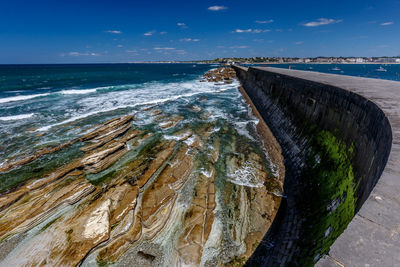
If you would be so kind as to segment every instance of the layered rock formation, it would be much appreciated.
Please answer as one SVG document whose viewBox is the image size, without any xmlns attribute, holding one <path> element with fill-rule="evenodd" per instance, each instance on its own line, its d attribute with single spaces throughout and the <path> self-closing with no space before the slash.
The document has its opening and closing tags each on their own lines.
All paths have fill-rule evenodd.
<svg viewBox="0 0 400 267">
<path fill-rule="evenodd" d="M 150 266 L 162 265 L 189 266 L 241 265 L 250 256 L 270 226 L 280 202 L 281 182 L 273 176 L 263 150 L 250 143 L 233 128 L 228 121 L 204 121 L 200 118 L 211 116 L 199 106 L 194 104 L 186 107 L 200 119 L 196 123 L 185 121 L 185 114 L 169 114 L 155 106 L 140 111 L 152 118 L 151 124 L 143 127 L 135 126 L 135 116 L 131 115 L 113 118 L 78 138 L 56 147 L 45 148 L 26 158 L 11 161 L 0 170 L 6 172 L 39 159 L 45 154 L 50 154 L 78 144 L 81 154 L 67 164 L 49 171 L 43 177 L 32 179 L 0 195 L 0 249 L 11 252 L 1 258 L 3 266 L 36 266 L 40 265 L 67 266 L 117 263 L 117 265 L 138 263 Z M 224 68 L 217 76 L 232 78 L 230 69 Z M 199 104 L 208 100 L 200 99 Z"/>
<path fill-rule="evenodd" d="M 205 74 L 204 73 L 203 80 L 201 81 L 216 82 L 218 83 L 223 82 L 228 84 L 232 83 L 232 81 L 235 77 L 236 79 L 236 73 L 233 68 L 227 67 L 221 67 L 210 71 Z"/>
</svg>

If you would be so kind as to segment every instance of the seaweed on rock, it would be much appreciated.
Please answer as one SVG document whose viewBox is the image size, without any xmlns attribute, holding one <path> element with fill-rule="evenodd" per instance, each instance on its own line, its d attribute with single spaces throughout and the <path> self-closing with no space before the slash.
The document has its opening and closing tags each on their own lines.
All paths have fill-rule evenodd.
<svg viewBox="0 0 400 267">
<path fill-rule="evenodd" d="M 300 203 L 305 213 L 305 229 L 302 234 L 302 247 L 315 248 L 311 251 L 305 251 L 300 258 L 299 262 L 301 266 L 311 266 L 323 255 L 328 253 L 330 247 L 339 235 L 345 230 L 355 213 L 355 182 L 352 164 L 353 153 L 354 147 L 337 138 L 335 135 L 328 131 L 317 131 L 308 143 L 309 150 L 306 156 L 307 167 L 304 173 L 304 181 L 309 182 L 306 184 L 308 197 L 303 199 Z"/>
</svg>

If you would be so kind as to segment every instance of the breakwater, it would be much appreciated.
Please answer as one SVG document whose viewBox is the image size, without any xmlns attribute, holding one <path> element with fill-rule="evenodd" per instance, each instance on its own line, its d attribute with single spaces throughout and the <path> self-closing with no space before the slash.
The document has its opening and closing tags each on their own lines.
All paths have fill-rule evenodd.
<svg viewBox="0 0 400 267">
<path fill-rule="evenodd" d="M 399 150 L 395 135 L 399 122 L 396 111 L 396 90 L 400 88 L 398 82 L 271 68 L 246 68 L 234 66 L 238 77 L 244 89 L 282 147 L 286 171 L 284 189 L 286 197 L 270 230 L 247 264 L 260 264 L 265 266 L 278 265 L 306 265 L 321 264 L 361 266 L 375 262 L 382 264 L 393 262 L 397 251 L 377 244 L 391 244 L 397 242 L 396 224 L 381 218 L 391 218 L 398 221 L 399 211 L 388 212 L 390 206 L 399 208 L 398 201 L 387 192 L 399 187 L 398 178 L 400 174 L 397 154 Z M 383 179 L 394 188 L 387 188 L 376 194 L 371 192 L 376 184 Z M 380 255 L 389 254 L 390 257 L 375 257 L 367 256 L 371 250 Z M 372 229 L 383 234 L 367 238 Z M 393 233 L 392 240 L 387 240 L 387 233 Z M 359 242 L 364 236 L 364 240 L 374 242 Z M 345 230 L 351 220 L 349 227 Z"/>
</svg>

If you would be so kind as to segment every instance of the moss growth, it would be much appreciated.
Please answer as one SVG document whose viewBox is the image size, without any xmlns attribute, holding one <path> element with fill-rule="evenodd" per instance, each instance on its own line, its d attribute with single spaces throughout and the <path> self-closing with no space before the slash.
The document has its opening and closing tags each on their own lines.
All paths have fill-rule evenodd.
<svg viewBox="0 0 400 267">
<path fill-rule="evenodd" d="M 119 222 L 116 223 L 112 225 L 111 226 L 111 231 L 112 231 L 121 223 Z"/>
<path fill-rule="evenodd" d="M 50 174 L 55 169 L 67 164 L 69 162 L 83 155 L 83 154 L 79 149 L 76 144 L 64 149 L 50 154 L 46 154 L 42 155 L 38 158 L 31 162 L 5 172 L 0 173 L 0 194 L 10 189 L 15 188 L 23 184 L 29 180 L 44 178 L 43 177 Z"/>
<path fill-rule="evenodd" d="M 353 156 L 353 145 L 348 146 L 328 131 L 318 131 L 308 143 L 310 149 L 307 155 L 307 168 L 304 174 L 304 181 L 309 182 L 306 184 L 307 192 L 309 197 L 301 201 L 302 209 L 306 214 L 305 228 L 302 234 L 302 247 L 307 248 L 312 248 L 311 251 L 306 251 L 300 256 L 300 266 L 312 266 L 317 259 L 322 255 L 328 253 L 330 247 L 339 235 L 344 231 L 348 224 L 354 216 L 356 199 L 355 198 L 355 190 L 354 175 L 351 161 Z"/>
<path fill-rule="evenodd" d="M 116 176 L 117 172 L 116 170 L 112 170 L 108 172 L 106 172 L 106 174 L 94 180 L 88 179 L 90 182 L 92 184 L 96 186 L 100 185 L 109 181 Z"/>
<path fill-rule="evenodd" d="M 48 228 L 60 218 L 61 217 L 58 217 L 54 219 L 49 222 L 40 229 L 39 233 L 43 232 L 44 231 Z"/>
<path fill-rule="evenodd" d="M 28 193 L 29 194 L 27 194 L 20 200 L 20 204 L 24 204 L 29 202 L 32 198 L 32 195 Z"/>
<path fill-rule="evenodd" d="M 70 229 L 66 231 L 65 232 L 67 236 L 67 242 L 70 242 L 71 240 L 71 234 L 73 233 L 73 229 Z"/>
<path fill-rule="evenodd" d="M 230 267 L 235 267 L 244 266 L 246 262 L 246 258 L 245 257 L 235 256 L 231 261 L 225 264 L 225 266 Z"/>
<path fill-rule="evenodd" d="M 108 262 L 101 259 L 96 259 L 97 265 L 100 267 L 104 267 L 109 266 L 109 263 Z"/>
</svg>

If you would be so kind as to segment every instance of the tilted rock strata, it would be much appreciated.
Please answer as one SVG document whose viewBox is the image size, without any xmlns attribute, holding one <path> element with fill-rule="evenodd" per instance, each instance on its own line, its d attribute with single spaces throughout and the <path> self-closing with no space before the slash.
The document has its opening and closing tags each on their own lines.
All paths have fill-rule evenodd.
<svg viewBox="0 0 400 267">
<path fill-rule="evenodd" d="M 222 131 L 213 123 L 203 123 L 194 127 L 188 126 L 175 130 L 183 116 L 164 114 L 161 110 L 150 108 L 147 112 L 162 129 L 170 132 L 163 138 L 151 132 L 133 128 L 133 116 L 119 117 L 112 119 L 79 138 L 60 146 L 66 148 L 73 143 L 82 143 L 80 149 L 84 155 L 50 172 L 40 179 L 32 180 L 0 196 L 0 241 L 21 233 L 31 233 L 9 255 L 2 264 L 13 266 L 36 265 L 73 266 L 80 264 L 90 257 L 100 264 L 117 262 L 124 253 L 130 253 L 132 248 L 148 243 L 163 247 L 159 242 L 168 237 L 167 245 L 173 247 L 176 254 L 170 254 L 168 248 L 158 256 L 144 250 L 138 251 L 136 257 L 144 257 L 151 262 L 157 257 L 162 257 L 164 261 L 180 265 L 197 265 L 212 261 L 219 265 L 230 265 L 233 258 L 247 259 L 267 231 L 280 203 L 280 198 L 269 192 L 268 186 L 248 187 L 225 181 L 226 177 L 217 171 L 217 166 L 227 165 L 230 172 L 234 172 L 250 162 L 253 173 L 261 183 L 271 182 L 258 154 L 252 153 L 244 157 L 234 140 L 236 150 L 226 154 L 220 154 L 223 149 L 219 135 L 224 136 L 227 131 Z M 209 240 L 213 231 L 217 234 L 212 238 L 221 247 L 210 248 Z M 211 249 L 217 249 L 222 256 L 203 255 Z M 219 232 L 212 228 L 222 224 L 224 231 Z M 14 163 L 14 167 L 23 165 L 23 161 Z M 192 106 L 192 111 L 199 112 L 199 108 Z M 230 240 L 236 245 L 232 246 L 226 240 Z"/>
</svg>

